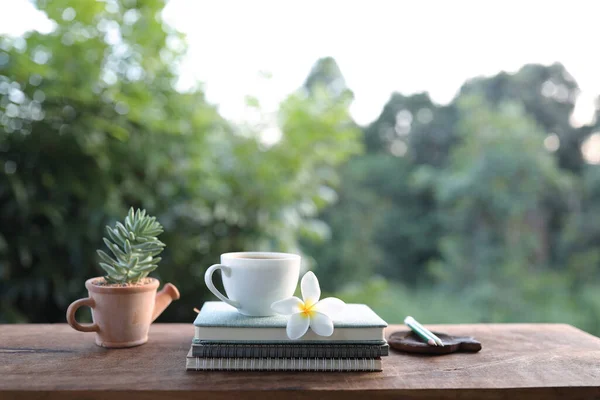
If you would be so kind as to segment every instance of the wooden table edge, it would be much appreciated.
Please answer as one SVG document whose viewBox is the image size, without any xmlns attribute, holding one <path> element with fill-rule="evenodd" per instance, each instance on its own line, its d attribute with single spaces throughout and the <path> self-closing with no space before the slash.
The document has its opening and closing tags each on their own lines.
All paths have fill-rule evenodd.
<svg viewBox="0 0 600 400">
<path fill-rule="evenodd" d="M 550 398 L 565 398 L 572 400 L 600 398 L 600 382 L 599 386 L 506 388 L 440 389 L 391 389 L 369 390 L 348 390 L 344 391 L 328 390 L 306 390 L 302 388 L 281 390 L 221 390 L 217 391 L 191 390 L 178 391 L 170 390 L 135 390 L 131 391 L 117 390 L 96 390 L 6 391 L 0 390 L 0 398 L 20 400 L 24 399 L 41 398 L 45 400 L 79 400 L 83 398 L 87 400 L 106 399 L 109 395 L 111 400 L 195 400 L 202 398 L 213 400 L 229 400 L 233 398 L 269 400 L 274 399 L 299 400 L 331 399 L 337 400 L 404 399 L 424 400 L 422 399 L 459 400 L 479 399 L 484 400 L 498 400 L 510 398 L 518 399 L 523 398 L 544 400 Z"/>
</svg>

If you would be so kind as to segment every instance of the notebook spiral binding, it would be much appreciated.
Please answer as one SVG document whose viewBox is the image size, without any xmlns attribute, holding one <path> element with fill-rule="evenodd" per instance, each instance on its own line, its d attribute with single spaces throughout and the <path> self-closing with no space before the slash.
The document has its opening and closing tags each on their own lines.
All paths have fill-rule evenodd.
<svg viewBox="0 0 600 400">
<path fill-rule="evenodd" d="M 261 371 L 336 371 L 340 372 L 345 371 L 376 371 L 381 370 L 376 367 L 375 362 L 376 358 L 283 358 L 249 358 L 195 357 L 195 370 L 199 371 L 204 370 L 222 370 Z"/>
<path fill-rule="evenodd" d="M 355 358 L 374 358 L 388 355 L 388 345 L 321 345 L 317 346 L 305 344 L 290 345 L 256 344 L 248 345 L 224 344 L 197 344 L 193 344 L 192 353 L 193 357 L 214 358 L 338 358 L 342 359 Z"/>
</svg>

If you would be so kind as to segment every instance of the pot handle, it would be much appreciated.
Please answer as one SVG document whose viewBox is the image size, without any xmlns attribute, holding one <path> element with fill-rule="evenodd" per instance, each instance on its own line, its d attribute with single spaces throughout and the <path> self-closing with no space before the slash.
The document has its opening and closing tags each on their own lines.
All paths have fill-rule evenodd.
<svg viewBox="0 0 600 400">
<path fill-rule="evenodd" d="M 95 308 L 95 302 L 93 298 L 87 298 L 79 299 L 75 301 L 68 307 L 66 315 L 68 324 L 76 330 L 83 332 L 98 332 L 99 328 L 96 323 L 85 325 L 78 323 L 75 318 L 75 314 L 78 308 L 83 306 L 87 306 L 91 308 Z"/>
</svg>

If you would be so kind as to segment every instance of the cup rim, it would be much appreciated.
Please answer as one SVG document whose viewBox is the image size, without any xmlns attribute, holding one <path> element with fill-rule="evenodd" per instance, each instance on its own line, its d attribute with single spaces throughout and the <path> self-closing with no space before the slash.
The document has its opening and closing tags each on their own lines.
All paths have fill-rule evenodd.
<svg viewBox="0 0 600 400">
<path fill-rule="evenodd" d="M 221 259 L 233 259 L 253 261 L 266 262 L 275 262 L 285 260 L 300 260 L 301 256 L 293 253 L 258 251 L 246 251 L 244 252 L 234 252 L 224 253 L 221 255 Z M 266 258 L 257 259 L 258 256 L 263 256 Z M 245 255 L 250 256 L 255 256 L 253 257 L 242 257 Z"/>
</svg>

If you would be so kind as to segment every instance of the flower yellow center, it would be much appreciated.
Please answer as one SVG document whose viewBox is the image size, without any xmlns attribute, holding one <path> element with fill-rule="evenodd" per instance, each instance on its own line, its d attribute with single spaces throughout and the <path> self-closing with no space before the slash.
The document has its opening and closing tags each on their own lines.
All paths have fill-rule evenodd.
<svg viewBox="0 0 600 400">
<path fill-rule="evenodd" d="M 301 314 L 305 317 L 311 317 L 314 315 L 315 311 L 313 310 L 314 304 L 313 302 L 307 302 L 300 306 L 300 310 Z"/>
</svg>

